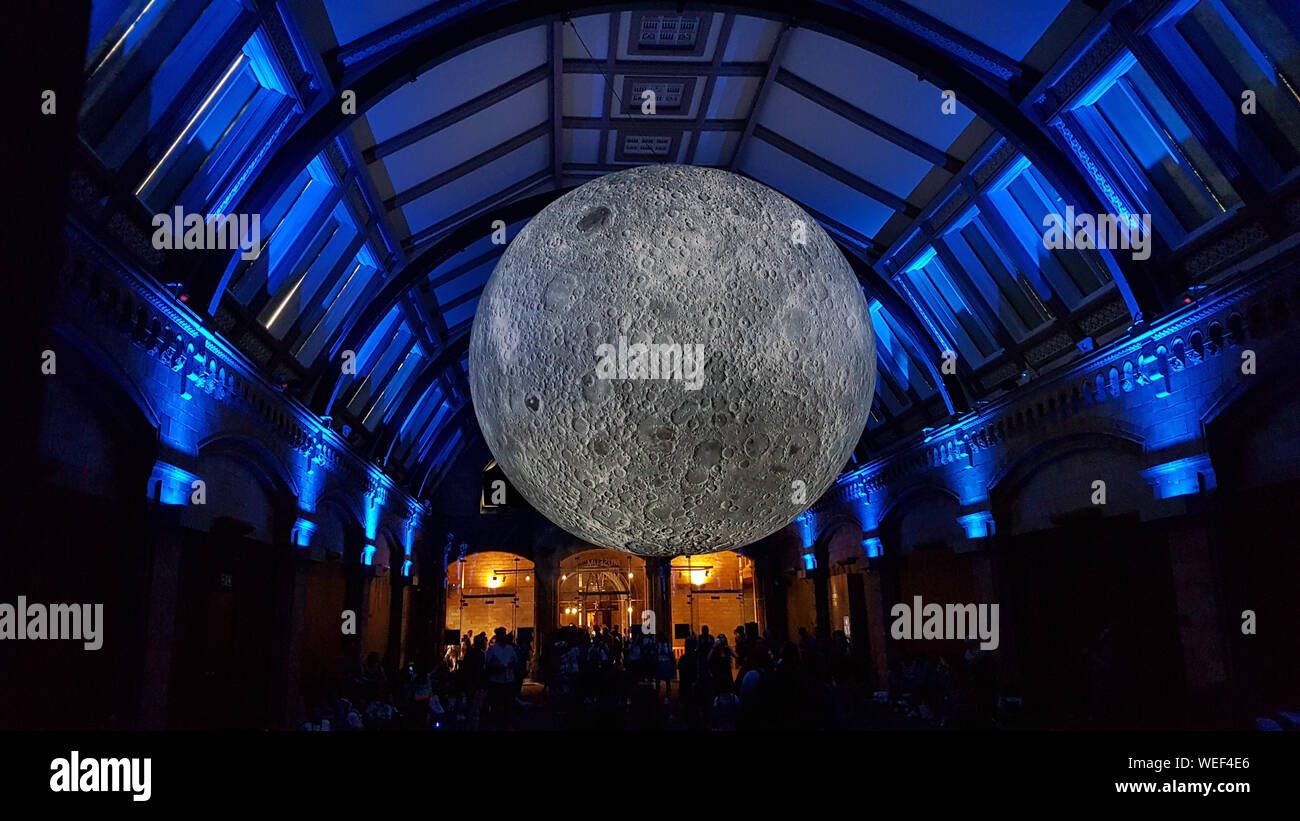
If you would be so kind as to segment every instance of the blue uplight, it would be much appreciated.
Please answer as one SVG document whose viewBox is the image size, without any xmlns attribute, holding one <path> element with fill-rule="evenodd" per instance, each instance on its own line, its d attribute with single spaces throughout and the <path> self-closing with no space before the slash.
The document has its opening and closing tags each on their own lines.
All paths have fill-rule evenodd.
<svg viewBox="0 0 1300 821">
<path fill-rule="evenodd" d="M 805 549 L 810 548 L 813 542 L 813 512 L 809 510 L 800 515 L 796 520 L 798 523 L 802 544 Z"/>
<path fill-rule="evenodd" d="M 163 505 L 187 505 L 192 488 L 192 484 L 198 477 L 194 474 L 159 459 L 155 464 L 149 480 L 149 498 Z"/>
<path fill-rule="evenodd" d="M 1203 489 L 1208 490 L 1213 489 L 1217 483 L 1214 470 L 1208 455 L 1201 454 L 1160 464 L 1142 471 L 1142 476 L 1152 487 L 1157 499 L 1165 499 L 1198 493 Z"/>
<path fill-rule="evenodd" d="M 958 523 L 962 526 L 968 539 L 984 538 L 995 534 L 995 527 L 992 512 L 985 510 L 963 515 L 957 518 Z"/>
<path fill-rule="evenodd" d="M 300 517 L 295 523 L 292 534 L 294 544 L 299 547 L 309 547 L 312 536 L 317 528 L 317 524 L 309 520 Z"/>
</svg>

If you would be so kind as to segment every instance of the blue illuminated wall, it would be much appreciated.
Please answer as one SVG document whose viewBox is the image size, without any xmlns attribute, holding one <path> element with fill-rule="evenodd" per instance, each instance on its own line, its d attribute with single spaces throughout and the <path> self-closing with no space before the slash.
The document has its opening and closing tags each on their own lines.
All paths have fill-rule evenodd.
<svg viewBox="0 0 1300 821">
<path fill-rule="evenodd" d="M 69 227 L 70 257 L 58 277 L 67 298 L 60 305 L 59 327 L 66 328 L 55 347 L 76 346 L 90 363 L 107 363 L 98 379 L 110 379 L 139 408 L 140 424 L 156 430 L 146 448 L 153 463 L 146 485 L 135 490 L 153 502 L 180 510 L 180 524 L 207 532 L 218 517 L 258 518 L 256 537 L 289 544 L 315 556 L 320 500 L 327 494 L 354 499 L 349 506 L 364 513 L 359 523 L 371 548 L 361 558 L 373 555 L 373 545 L 381 526 L 405 535 L 403 565 L 407 578 L 416 575 L 414 540 L 425 508 L 373 465 L 363 463 L 338 435 L 266 381 L 254 366 L 156 285 L 121 265 L 78 228 Z M 264 503 L 249 500 L 251 494 L 290 514 L 277 533 L 264 530 L 276 517 L 268 512 L 253 514 Z M 87 277 L 91 269 L 100 272 L 97 285 Z"/>
<path fill-rule="evenodd" d="M 1252 332 L 1245 318 L 1288 288 L 1293 276 L 1285 266 L 1276 266 L 1256 279 L 1222 289 L 1218 295 L 1175 312 L 1141 332 L 1098 349 L 1071 366 L 950 425 L 934 429 L 907 448 L 898 448 L 846 476 L 812 509 L 816 518 L 800 518 L 799 523 L 826 519 L 835 509 L 852 513 L 864 526 L 863 555 L 873 558 L 887 552 L 879 533 L 881 513 L 918 488 L 941 487 L 956 497 L 961 511 L 955 517 L 968 541 L 997 536 L 1006 524 L 996 518 L 996 494 L 1032 464 L 1046 466 L 1034 481 L 1040 485 L 1038 527 L 1051 526 L 1047 511 L 1089 508 L 1094 478 L 1106 478 L 1112 498 L 1102 515 L 1136 512 L 1144 519 L 1178 514 L 1185 499 L 1215 491 L 1217 474 L 1208 452 L 1206 425 L 1258 382 L 1286 375 L 1286 336 L 1275 326 L 1260 324 Z"/>
</svg>

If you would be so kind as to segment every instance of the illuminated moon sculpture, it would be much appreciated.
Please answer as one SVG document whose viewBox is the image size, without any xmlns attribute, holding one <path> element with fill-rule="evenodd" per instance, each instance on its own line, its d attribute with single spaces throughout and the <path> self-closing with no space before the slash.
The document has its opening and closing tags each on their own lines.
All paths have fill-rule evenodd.
<svg viewBox="0 0 1300 821">
<path fill-rule="evenodd" d="M 469 378 L 477 420 L 490 450 L 516 490 L 550 521 L 590 543 L 640 555 L 700 554 L 744 546 L 782 528 L 809 507 L 833 483 L 861 435 L 871 404 L 875 375 L 875 344 L 865 298 L 847 262 L 821 227 L 791 200 L 753 180 L 715 169 L 665 165 L 634 168 L 595 179 L 551 203 L 513 239 L 484 288 L 474 321 L 469 348 Z"/>
</svg>

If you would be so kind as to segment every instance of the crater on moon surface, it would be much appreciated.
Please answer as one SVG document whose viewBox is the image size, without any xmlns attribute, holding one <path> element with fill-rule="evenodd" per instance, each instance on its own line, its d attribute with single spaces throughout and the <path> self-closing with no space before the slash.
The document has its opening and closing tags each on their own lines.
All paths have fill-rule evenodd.
<svg viewBox="0 0 1300 821">
<path fill-rule="evenodd" d="M 516 489 L 549 520 L 589 543 L 643 555 L 701 554 L 745 546 L 781 528 L 809 507 L 833 482 L 858 440 L 870 409 L 875 378 L 875 344 L 865 300 L 848 263 L 818 223 L 785 196 L 750 179 L 715 169 L 663 164 L 634 168 L 595 179 L 546 206 L 511 242 L 483 290 L 471 332 L 468 372 L 476 416 L 489 448 Z M 637 359 L 635 345 L 677 345 L 679 370 L 664 356 L 656 379 L 630 367 L 613 372 L 601 368 L 621 346 L 629 363 Z"/>
</svg>

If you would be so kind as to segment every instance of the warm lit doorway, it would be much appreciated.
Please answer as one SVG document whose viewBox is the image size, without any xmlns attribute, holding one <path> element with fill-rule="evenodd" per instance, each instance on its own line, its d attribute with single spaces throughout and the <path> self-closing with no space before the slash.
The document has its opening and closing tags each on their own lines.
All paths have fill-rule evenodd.
<svg viewBox="0 0 1300 821">
<path fill-rule="evenodd" d="M 633 555 L 606 549 L 592 549 L 575 554 L 562 561 L 557 599 L 558 623 L 562 626 L 574 625 L 594 629 L 605 627 L 627 634 L 639 622 L 647 597 L 644 560 Z"/>
<path fill-rule="evenodd" d="M 684 631 L 697 636 L 706 624 L 713 635 L 725 635 L 732 641 L 734 629 L 752 623 L 762 631 L 761 605 L 756 594 L 753 560 L 734 551 L 725 551 L 719 553 L 677 557 L 672 560 L 672 633 L 674 650 L 679 656 L 685 644 Z"/>
<path fill-rule="evenodd" d="M 530 634 L 534 626 L 534 563 L 511 552 L 488 551 L 468 555 L 448 566 L 447 609 L 447 631 L 456 630 L 459 635 L 484 633 L 491 638 L 496 627 L 502 627 L 519 637 L 521 629 Z"/>
</svg>

